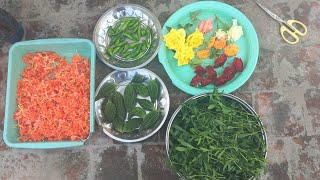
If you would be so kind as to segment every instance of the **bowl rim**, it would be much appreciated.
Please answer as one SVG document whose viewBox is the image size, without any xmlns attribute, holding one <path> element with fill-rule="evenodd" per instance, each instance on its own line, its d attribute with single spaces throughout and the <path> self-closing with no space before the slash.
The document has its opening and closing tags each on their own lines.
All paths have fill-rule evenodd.
<svg viewBox="0 0 320 180">
<path fill-rule="evenodd" d="M 160 130 L 161 126 L 162 127 L 166 120 L 170 109 L 170 98 L 168 98 L 166 107 L 168 107 L 168 110 L 166 111 L 164 116 L 161 122 L 158 126 L 158 127 L 148 134 L 142 137 L 135 139 L 130 139 L 132 140 L 120 138 L 115 136 L 104 129 L 102 124 L 99 124 L 99 120 L 98 122 L 96 112 L 94 115 L 97 123 L 101 126 L 104 133 L 113 139 L 122 142 L 131 143 L 135 142 L 139 142 L 144 140 L 150 137 Z M 165 84 L 159 76 L 153 72 L 147 69 L 143 68 L 139 69 L 134 69 L 131 71 L 137 71 L 141 70 L 146 71 L 151 74 L 155 76 L 160 83 L 164 91 L 165 91 L 168 93 L 168 97 L 169 95 L 167 88 Z M 102 80 L 101 81 L 96 89 L 95 95 L 97 94 L 98 90 L 99 89 L 100 89 L 102 85 L 101 83 L 103 82 L 111 75 L 122 71 L 116 70 L 114 70 L 114 71 L 110 73 Z"/>
<path fill-rule="evenodd" d="M 171 161 L 170 159 L 169 148 L 170 150 L 169 144 L 170 132 L 172 124 L 177 114 L 178 114 L 185 103 L 193 99 L 196 99 L 202 97 L 208 96 L 212 93 L 201 93 L 203 94 L 196 95 L 189 98 L 182 103 L 181 104 L 175 111 L 171 117 L 168 123 L 165 140 L 166 152 L 167 156 L 169 159 L 169 161 Z M 258 115 L 254 109 L 246 102 L 240 98 L 236 96 L 235 95 L 222 93 L 222 96 L 225 97 L 230 98 L 238 102 L 246 108 L 253 114 L 257 116 L 259 116 Z M 267 140 L 267 135 L 266 130 L 264 127 L 263 123 L 259 117 L 257 121 L 261 127 L 262 132 L 262 136 L 265 144 L 265 151 L 263 152 L 265 157 L 266 160 L 267 158 L 267 151 L 268 147 Z M 181 175 L 179 171 L 178 173 L 176 170 L 177 175 L 183 179 L 187 179 Z"/>
<path fill-rule="evenodd" d="M 116 70 L 123 71 L 125 71 L 137 69 L 141 68 L 145 66 L 153 60 L 157 55 L 160 49 L 162 40 L 163 39 L 162 34 L 162 27 L 160 22 L 156 16 L 148 9 L 147 8 L 137 4 L 129 3 L 127 4 L 120 4 L 109 9 L 102 15 L 100 17 L 95 25 L 93 33 L 93 39 L 94 45 L 96 49 L 96 53 L 101 61 L 108 66 Z M 101 55 L 99 50 L 98 49 L 96 41 L 98 35 L 97 34 L 98 28 L 97 26 L 106 15 L 107 14 L 115 9 L 122 7 L 123 7 L 127 6 L 136 7 L 142 9 L 148 13 L 150 14 L 147 16 L 151 16 L 155 19 L 153 20 L 152 20 L 158 32 L 159 36 L 159 42 L 157 47 L 152 55 L 148 60 L 141 64 L 137 66 L 127 68 L 119 67 L 107 62 L 103 56 Z"/>
</svg>

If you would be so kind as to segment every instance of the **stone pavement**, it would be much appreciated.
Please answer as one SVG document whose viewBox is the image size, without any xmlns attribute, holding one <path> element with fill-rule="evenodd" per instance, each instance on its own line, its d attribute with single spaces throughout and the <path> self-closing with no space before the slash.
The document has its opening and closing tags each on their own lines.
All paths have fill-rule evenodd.
<svg viewBox="0 0 320 180">
<path fill-rule="evenodd" d="M 320 0 L 280 0 L 260 1 L 283 18 L 300 20 L 308 26 L 308 33 L 296 46 L 288 45 L 280 38 L 279 29 L 279 24 L 273 20 L 250 0 L 225 0 L 224 2 L 234 6 L 243 12 L 253 24 L 257 32 L 260 45 L 260 52 L 258 64 L 253 74 L 247 83 L 235 92 L 231 93 L 244 99 L 256 109 L 268 131 L 268 170 L 260 179 L 283 180 L 311 180 L 320 179 L 320 15 Z M 7 65 L 9 44 L 1 44 L 0 50 L 0 179 L 75 179 L 146 180 L 168 180 L 179 179 L 165 165 L 165 149 L 164 142 L 166 123 L 158 134 L 143 142 L 130 144 L 116 142 L 104 135 L 99 128 L 87 142 L 85 146 L 74 148 L 47 150 L 37 150 L 11 149 L 4 144 L 2 137 L 7 75 Z M 158 16 L 162 25 L 170 15 L 182 6 L 192 2 L 191 0 L 152 0 L 148 1 L 140 0 L 121 1 L 111 0 L 60 0 L 54 1 L 22 0 L 0 0 L 0 6 L 13 14 L 26 27 L 26 40 L 43 38 L 64 37 L 79 37 L 91 39 L 94 26 L 100 16 L 109 8 L 121 3 L 135 3 L 145 6 Z M 145 67 L 152 70 L 162 78 L 167 86 L 171 97 L 170 117 L 178 105 L 190 96 L 177 89 L 171 82 L 161 64 L 156 59 Z M 96 78 L 96 85 L 112 70 L 97 59 Z"/>
</svg>

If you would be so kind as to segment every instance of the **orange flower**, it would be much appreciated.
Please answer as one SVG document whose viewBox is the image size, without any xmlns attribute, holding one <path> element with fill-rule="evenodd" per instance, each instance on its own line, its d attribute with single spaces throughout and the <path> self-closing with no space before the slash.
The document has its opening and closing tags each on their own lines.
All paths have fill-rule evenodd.
<svg viewBox="0 0 320 180">
<path fill-rule="evenodd" d="M 216 38 L 214 35 L 212 38 L 211 36 L 211 38 L 207 45 L 207 48 L 212 48 L 214 45 Z"/>
<path fill-rule="evenodd" d="M 204 59 L 209 57 L 210 51 L 209 49 L 205 49 L 205 50 L 198 51 L 197 53 L 197 57 L 201 59 Z"/>
<path fill-rule="evenodd" d="M 224 50 L 224 53 L 229 57 L 237 55 L 239 48 L 238 46 L 234 44 L 229 44 L 231 45 L 226 46 Z"/>
<path fill-rule="evenodd" d="M 215 40 L 214 46 L 217 50 L 221 50 L 222 49 L 226 46 L 226 42 L 227 42 L 225 38 L 223 38 Z"/>
</svg>

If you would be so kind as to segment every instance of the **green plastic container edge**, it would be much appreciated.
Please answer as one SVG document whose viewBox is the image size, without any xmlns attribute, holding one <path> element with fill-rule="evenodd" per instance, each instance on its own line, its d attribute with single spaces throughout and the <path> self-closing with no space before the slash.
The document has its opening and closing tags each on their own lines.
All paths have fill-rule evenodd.
<svg viewBox="0 0 320 180">
<path fill-rule="evenodd" d="M 215 1 L 201 1 L 197 2 L 191 3 L 181 8 L 171 15 L 175 17 L 180 15 L 179 14 L 183 11 L 187 9 L 193 9 L 197 6 L 203 6 L 218 5 L 226 9 L 231 10 L 238 14 L 243 19 L 247 20 L 247 25 L 253 36 L 252 37 L 251 46 L 254 50 L 251 55 L 255 60 L 249 67 L 245 68 L 243 72 L 238 76 L 236 80 L 236 84 L 232 85 L 227 84 L 217 88 L 218 91 L 228 94 L 238 89 L 249 79 L 253 72 L 256 66 L 258 58 L 259 52 L 259 44 L 257 35 L 255 30 L 252 24 L 248 19 L 242 12 L 235 8 L 227 4 L 221 2 Z M 175 76 L 173 71 L 167 61 L 166 56 L 166 47 L 164 41 L 162 41 L 158 55 L 158 58 L 160 62 L 164 67 L 173 84 L 181 90 L 189 94 L 194 95 L 198 95 L 204 93 L 209 93 L 214 90 L 208 89 L 202 89 L 195 87 L 186 84 Z M 166 26 L 168 25 L 168 19 L 163 26 L 162 33 L 164 36 L 167 32 Z"/>
<path fill-rule="evenodd" d="M 13 64 L 10 59 L 15 48 L 21 45 L 46 44 L 51 43 L 59 44 L 83 42 L 88 43 L 91 49 L 90 64 L 90 133 L 87 139 L 89 138 L 94 131 L 94 95 L 95 89 L 94 91 L 95 83 L 95 68 L 96 52 L 95 47 L 91 41 L 87 39 L 71 38 L 55 38 L 51 39 L 43 39 L 26 41 L 18 42 L 11 46 L 9 51 L 8 74 L 6 95 L 6 102 L 9 101 L 10 87 L 12 83 L 10 73 L 11 75 L 11 71 Z M 61 148 L 74 147 L 84 145 L 84 141 L 74 141 L 52 142 L 30 142 L 12 143 L 8 140 L 7 136 L 8 130 L 8 115 L 9 107 L 6 103 L 5 108 L 4 126 L 3 137 L 5 143 L 10 147 L 17 148 L 40 149 L 46 149 Z"/>
</svg>

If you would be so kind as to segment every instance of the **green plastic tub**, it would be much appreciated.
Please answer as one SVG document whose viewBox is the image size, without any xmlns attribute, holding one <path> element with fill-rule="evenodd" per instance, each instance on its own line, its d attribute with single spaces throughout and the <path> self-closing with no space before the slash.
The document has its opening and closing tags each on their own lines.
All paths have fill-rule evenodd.
<svg viewBox="0 0 320 180">
<path fill-rule="evenodd" d="M 28 53 L 33 53 L 43 51 L 50 51 L 55 52 L 62 56 L 66 57 L 67 61 L 71 60 L 70 58 L 77 53 L 84 57 L 89 59 L 91 65 L 90 66 L 90 135 L 94 130 L 94 111 L 95 67 L 95 62 L 96 54 L 94 45 L 90 40 L 84 39 L 62 38 L 56 39 L 46 39 L 26 41 L 15 43 L 10 49 L 9 54 L 7 87 L 6 98 L 5 112 L 4 127 L 3 138 L 5 142 L 9 147 L 18 148 L 46 149 L 53 148 L 60 148 L 80 146 L 84 144 L 84 141 L 73 141 L 29 142 L 22 142 L 18 141 L 19 135 L 18 129 L 14 126 L 18 125 L 13 118 L 13 115 L 16 110 L 17 105 L 16 100 L 17 81 L 21 78 L 21 72 L 26 66 L 22 60 L 23 56 Z"/>
</svg>

